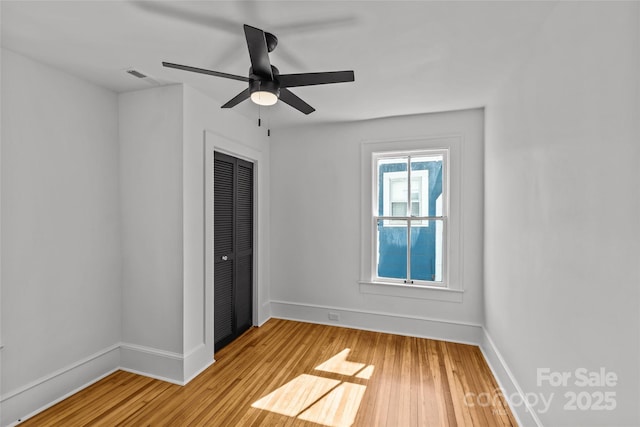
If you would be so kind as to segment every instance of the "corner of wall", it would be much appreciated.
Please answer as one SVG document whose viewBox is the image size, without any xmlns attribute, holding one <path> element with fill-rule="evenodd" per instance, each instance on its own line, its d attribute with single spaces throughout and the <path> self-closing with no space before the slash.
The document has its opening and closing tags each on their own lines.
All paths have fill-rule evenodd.
<svg viewBox="0 0 640 427">
<path fill-rule="evenodd" d="M 500 392 L 504 397 L 520 427 L 542 427 L 542 423 L 537 416 L 534 410 L 529 404 L 524 392 L 491 338 L 487 330 L 483 326 L 481 341 L 479 347 L 497 382 L 500 388 Z"/>
</svg>

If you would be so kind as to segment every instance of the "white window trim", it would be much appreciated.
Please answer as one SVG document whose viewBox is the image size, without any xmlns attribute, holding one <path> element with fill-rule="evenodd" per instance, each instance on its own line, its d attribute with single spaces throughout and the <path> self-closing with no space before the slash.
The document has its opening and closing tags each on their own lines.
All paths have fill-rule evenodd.
<svg viewBox="0 0 640 427">
<path fill-rule="evenodd" d="M 462 183 L 462 137 L 458 135 L 416 138 L 400 140 L 366 141 L 361 142 L 361 265 L 359 285 L 361 293 L 456 302 L 461 302 L 464 290 L 462 280 L 462 211 L 461 207 Z M 445 245 L 445 266 L 443 266 L 443 282 L 424 282 L 420 285 L 400 283 L 390 280 L 376 278 L 375 263 L 375 230 L 373 226 L 374 192 L 377 186 L 373 161 L 374 153 L 395 154 L 424 151 L 425 150 L 442 150 L 448 152 L 448 161 L 447 186 L 449 195 L 447 211 L 447 233 Z"/>
</svg>

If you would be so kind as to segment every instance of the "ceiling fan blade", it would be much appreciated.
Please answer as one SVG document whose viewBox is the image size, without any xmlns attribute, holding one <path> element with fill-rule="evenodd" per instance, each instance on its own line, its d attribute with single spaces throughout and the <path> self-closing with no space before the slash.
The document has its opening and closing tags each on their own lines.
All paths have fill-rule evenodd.
<svg viewBox="0 0 640 427">
<path fill-rule="evenodd" d="M 128 2 L 132 5 L 141 9 L 167 18 L 180 20 L 197 24 L 209 29 L 217 29 L 230 34 L 237 34 L 239 24 L 230 20 L 211 14 L 203 14 L 202 11 L 189 10 L 181 5 L 177 7 L 172 5 L 168 2 L 136 1 Z"/>
<path fill-rule="evenodd" d="M 262 30 L 250 26 L 245 24 L 244 29 L 252 67 L 253 72 L 256 76 L 273 80 L 273 76 L 270 62 L 265 34 Z"/>
<path fill-rule="evenodd" d="M 250 97 L 250 93 L 249 88 L 248 88 L 241 92 L 229 101 L 220 107 L 223 108 L 231 108 Z"/>
<path fill-rule="evenodd" d="M 280 88 L 280 94 L 279 99 L 289 105 L 307 115 L 315 111 L 315 109 L 308 104 L 289 90 L 285 88 Z"/>
<path fill-rule="evenodd" d="M 302 73 L 298 74 L 289 74 L 279 75 L 278 78 L 281 88 L 292 87 L 338 83 L 347 82 L 353 82 L 355 78 L 353 71 L 336 71 L 334 72 Z"/>
<path fill-rule="evenodd" d="M 250 80 L 248 77 L 219 72 L 216 71 L 199 68 L 183 65 L 165 62 L 162 62 L 164 67 L 172 68 L 198 73 L 210 75 L 218 77 L 226 78 L 245 82 L 249 82 Z"/>
<path fill-rule="evenodd" d="M 316 20 L 304 21 L 293 23 L 274 26 L 272 28 L 275 33 L 280 34 L 298 34 L 304 32 L 314 32 L 323 31 L 331 28 L 335 28 L 343 26 L 350 26 L 354 24 L 356 20 L 354 16 L 341 16 L 343 17 L 325 18 Z"/>
</svg>

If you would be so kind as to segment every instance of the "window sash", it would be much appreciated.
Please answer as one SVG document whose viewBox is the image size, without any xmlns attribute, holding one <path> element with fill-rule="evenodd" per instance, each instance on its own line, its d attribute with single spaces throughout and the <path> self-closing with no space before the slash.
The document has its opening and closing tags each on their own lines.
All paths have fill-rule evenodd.
<svg viewBox="0 0 640 427">
<path fill-rule="evenodd" d="M 447 235 L 448 229 L 448 218 L 443 216 L 411 217 L 400 217 L 374 216 L 372 231 L 373 249 L 372 277 L 374 281 L 413 285 L 447 287 L 447 283 L 448 241 Z M 441 252 L 442 256 L 441 277 L 441 281 L 416 279 L 412 277 L 411 258 L 411 229 L 417 227 L 421 227 L 421 224 L 411 224 L 422 220 L 431 221 L 442 221 L 442 245 Z M 398 222 L 386 225 L 387 227 L 406 228 L 407 250 L 406 279 L 397 278 L 382 276 L 378 275 L 378 269 L 379 241 L 377 237 L 378 233 L 378 221 L 395 220 Z M 406 225 L 398 223 L 406 221 Z"/>
<path fill-rule="evenodd" d="M 372 221 L 372 272 L 371 277 L 376 281 L 412 285 L 424 285 L 442 287 L 448 287 L 448 244 L 449 240 L 448 233 L 448 209 L 449 205 L 448 170 L 448 150 L 422 150 L 413 152 L 401 152 L 373 153 L 372 160 L 373 183 L 372 206 L 373 210 Z M 410 213 L 412 202 L 412 171 L 412 158 L 419 157 L 429 157 L 442 156 L 442 210 L 441 215 L 433 216 L 399 216 L 379 215 L 380 191 L 380 175 L 378 161 L 385 159 L 407 158 L 407 209 Z M 442 221 L 442 254 L 443 260 L 441 281 L 418 280 L 411 278 L 411 223 L 420 221 Z M 378 276 L 378 261 L 379 244 L 377 236 L 378 220 L 386 221 L 389 227 L 407 227 L 407 262 L 406 279 L 382 277 Z M 416 223 L 413 227 L 425 225 Z M 406 220 L 406 225 L 402 224 Z"/>
</svg>

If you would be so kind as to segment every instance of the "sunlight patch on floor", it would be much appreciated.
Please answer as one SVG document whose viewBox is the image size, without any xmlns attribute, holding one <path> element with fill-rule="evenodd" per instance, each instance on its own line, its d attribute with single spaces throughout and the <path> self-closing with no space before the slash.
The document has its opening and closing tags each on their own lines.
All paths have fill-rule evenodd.
<svg viewBox="0 0 640 427">
<path fill-rule="evenodd" d="M 311 375 L 303 374 L 294 379 L 271 393 L 252 404 L 252 407 L 278 413 L 283 415 L 295 417 L 315 402 L 328 393 L 338 385 L 341 381 Z"/>
<path fill-rule="evenodd" d="M 352 376 L 365 367 L 365 364 L 356 362 L 346 361 L 350 351 L 349 347 L 342 351 L 316 367 L 315 370 L 319 370 L 344 375 Z"/>
<path fill-rule="evenodd" d="M 366 379 L 370 379 L 373 374 L 374 369 L 374 365 L 369 365 L 362 369 L 356 376 L 356 378 Z"/>
<path fill-rule="evenodd" d="M 265 410 L 331 427 L 350 427 L 354 422 L 366 389 L 365 385 L 346 382 L 314 375 L 302 374 L 250 405 L 255 408 Z M 374 370 L 374 366 L 347 360 L 351 349 L 347 348 L 316 367 L 315 370 L 364 379 L 370 379 Z"/>
<path fill-rule="evenodd" d="M 353 424 L 366 388 L 364 385 L 348 383 L 342 383 L 297 417 L 301 419 L 333 427 L 347 427 Z"/>
</svg>

